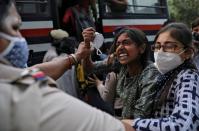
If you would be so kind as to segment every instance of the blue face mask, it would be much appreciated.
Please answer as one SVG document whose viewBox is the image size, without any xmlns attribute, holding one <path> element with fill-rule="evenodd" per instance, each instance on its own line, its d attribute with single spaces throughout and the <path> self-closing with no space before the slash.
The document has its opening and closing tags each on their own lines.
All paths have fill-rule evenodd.
<svg viewBox="0 0 199 131">
<path fill-rule="evenodd" d="M 0 54 L 0 59 L 4 61 L 8 62 L 14 66 L 19 68 L 23 68 L 27 67 L 27 63 L 29 54 L 28 46 L 26 40 L 24 38 L 18 37 L 13 37 L 6 34 L 0 32 L 0 37 L 6 39 L 10 41 L 10 42 L 7 48 L 1 53 Z"/>
</svg>

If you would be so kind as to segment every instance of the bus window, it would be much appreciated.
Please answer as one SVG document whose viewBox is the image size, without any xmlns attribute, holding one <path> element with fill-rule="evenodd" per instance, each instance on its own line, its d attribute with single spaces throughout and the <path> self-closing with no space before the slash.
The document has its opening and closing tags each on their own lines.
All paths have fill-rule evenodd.
<svg viewBox="0 0 199 131">
<path fill-rule="evenodd" d="M 159 14 L 158 10 L 160 5 L 159 0 L 129 0 L 130 13 L 131 12 L 137 14 Z"/>
<path fill-rule="evenodd" d="M 27 18 L 31 16 L 31 18 L 37 17 L 41 17 L 46 18 L 50 17 L 51 13 L 50 8 L 50 4 L 49 0 L 16 0 L 17 6 L 17 8 L 22 17 L 23 18 Z"/>
<path fill-rule="evenodd" d="M 104 10 L 105 10 L 105 14 L 110 16 L 109 14 L 111 13 L 117 16 L 120 15 L 126 15 L 126 16 L 134 14 L 144 14 L 161 15 L 167 13 L 165 12 L 167 8 L 165 4 L 160 0 L 105 0 L 106 2 Z M 115 1 L 120 1 L 120 2 L 116 4 Z"/>
<path fill-rule="evenodd" d="M 50 46 L 50 42 L 49 33 L 54 27 L 57 24 L 54 22 L 55 12 L 55 5 L 57 4 L 54 4 L 56 0 L 15 0 L 16 2 L 16 6 L 22 18 L 22 24 L 20 32 L 26 39 L 27 40 L 30 51 L 28 65 L 33 65 L 37 63 L 41 63 L 44 55 L 46 50 L 48 50 Z"/>
</svg>

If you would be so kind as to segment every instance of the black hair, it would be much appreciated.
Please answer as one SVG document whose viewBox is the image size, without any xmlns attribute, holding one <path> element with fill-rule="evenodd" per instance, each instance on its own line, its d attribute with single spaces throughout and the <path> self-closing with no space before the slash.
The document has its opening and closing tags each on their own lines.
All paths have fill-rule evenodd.
<svg viewBox="0 0 199 131">
<path fill-rule="evenodd" d="M 196 50 L 197 48 L 196 52 L 199 52 L 199 33 L 195 32 L 192 32 L 193 40 L 193 45 Z M 192 31 L 194 30 L 192 29 L 196 27 L 199 26 L 199 17 L 197 17 L 191 24 Z"/>
<path fill-rule="evenodd" d="M 125 28 L 119 31 L 115 37 L 111 51 L 113 52 L 114 51 L 115 53 L 117 46 L 116 48 L 116 43 L 118 39 L 121 34 L 126 33 L 132 41 L 134 41 L 137 47 L 145 46 L 145 48 L 144 53 L 141 54 L 140 61 L 144 68 L 147 65 L 149 58 L 150 55 L 148 54 L 150 53 L 149 50 L 150 52 L 149 47 L 148 40 L 144 32 L 139 29 L 135 28 Z"/>
<path fill-rule="evenodd" d="M 169 24 L 174 22 L 176 21 L 172 19 L 168 19 L 163 23 L 162 27 L 164 27 Z"/>
<path fill-rule="evenodd" d="M 100 48 L 100 49 L 102 52 L 103 53 L 107 54 L 108 55 L 110 51 L 110 47 L 111 48 L 113 43 L 111 42 L 107 42 L 103 44 Z"/>
<path fill-rule="evenodd" d="M 197 18 L 193 21 L 191 25 L 192 29 L 198 26 L 199 26 L 199 17 Z"/>
<path fill-rule="evenodd" d="M 160 34 L 164 33 L 165 32 L 170 32 L 171 37 L 183 44 L 186 47 L 184 48 L 191 47 L 192 41 L 192 35 L 191 31 L 186 24 L 182 23 L 174 22 L 175 23 L 171 23 L 162 28 L 157 34 L 154 41 L 155 43 Z"/>
<path fill-rule="evenodd" d="M 3 22 L 5 18 L 8 14 L 9 13 L 9 9 L 11 6 L 11 5 L 15 3 L 14 0 L 0 0 L 0 31 L 3 31 L 2 26 L 3 28 Z"/>
<path fill-rule="evenodd" d="M 75 48 L 77 48 L 78 44 L 77 40 L 75 38 L 71 37 L 66 37 L 53 43 L 52 46 L 54 46 L 58 55 L 60 55 L 62 53 L 70 54 L 75 53 Z"/>
<path fill-rule="evenodd" d="M 119 26 L 115 28 L 113 32 L 113 35 L 116 36 L 118 32 L 119 33 L 122 29 L 128 28 L 128 26 Z"/>
</svg>

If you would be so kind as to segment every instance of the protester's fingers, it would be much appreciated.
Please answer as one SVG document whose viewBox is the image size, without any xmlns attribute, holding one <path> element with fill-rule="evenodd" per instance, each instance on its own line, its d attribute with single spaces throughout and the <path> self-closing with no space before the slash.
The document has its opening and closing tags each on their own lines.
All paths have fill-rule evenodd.
<svg viewBox="0 0 199 131">
<path fill-rule="evenodd" d="M 99 79 L 94 73 L 93 76 L 95 80 L 99 80 Z"/>
<path fill-rule="evenodd" d="M 90 47 L 90 44 L 87 43 L 90 43 L 94 38 L 95 34 L 95 30 L 91 27 L 84 29 L 82 33 L 82 35 L 84 39 L 84 40 L 88 47 Z"/>
<path fill-rule="evenodd" d="M 88 81 L 87 80 L 88 84 L 96 85 L 97 84 L 93 81 Z"/>
<path fill-rule="evenodd" d="M 87 43 L 84 41 L 79 44 L 78 49 L 81 48 L 91 49 L 90 48 L 90 43 Z"/>
<path fill-rule="evenodd" d="M 84 31 L 83 30 L 82 35 L 95 35 L 95 31 L 90 30 L 88 31 Z"/>
<path fill-rule="evenodd" d="M 91 77 L 89 77 L 87 78 L 91 81 L 95 81 L 96 80 Z"/>
<path fill-rule="evenodd" d="M 89 48 L 89 50 L 91 46 L 90 45 L 90 39 L 85 39 L 85 47 Z"/>
<path fill-rule="evenodd" d="M 84 30 L 83 30 L 82 34 L 83 36 L 87 35 L 91 36 L 95 35 L 95 30 L 91 28 L 89 28 Z"/>
<path fill-rule="evenodd" d="M 78 60 L 84 59 L 88 57 L 88 55 L 89 57 L 91 53 L 91 49 L 86 46 L 85 42 L 81 42 L 78 47 L 78 48 L 75 53 L 76 56 Z"/>
<path fill-rule="evenodd" d="M 96 30 L 92 27 L 87 27 L 89 28 L 86 28 L 82 31 L 94 31 Z"/>
<path fill-rule="evenodd" d="M 86 47 L 90 48 L 90 42 L 92 42 L 94 38 L 94 36 L 86 34 L 84 36 L 83 34 L 85 45 L 86 43 Z"/>
</svg>

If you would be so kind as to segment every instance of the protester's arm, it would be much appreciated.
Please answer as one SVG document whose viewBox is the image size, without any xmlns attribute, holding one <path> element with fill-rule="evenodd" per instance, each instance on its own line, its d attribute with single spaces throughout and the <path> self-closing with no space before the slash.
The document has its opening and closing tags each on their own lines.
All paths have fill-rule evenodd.
<svg viewBox="0 0 199 131">
<path fill-rule="evenodd" d="M 108 74 L 107 75 L 105 82 L 105 88 L 106 90 L 104 91 L 102 96 L 103 100 L 107 102 L 114 103 L 115 99 L 116 95 L 115 97 L 116 93 L 116 89 L 117 81 L 116 73 L 112 72 Z"/>
<path fill-rule="evenodd" d="M 122 123 L 125 125 L 126 131 L 128 130 L 133 131 L 135 131 L 135 129 L 131 126 L 133 122 L 133 120 L 129 119 L 125 119 L 121 121 L 123 122 Z"/>
<path fill-rule="evenodd" d="M 116 75 L 114 72 L 110 72 L 112 73 L 107 74 L 105 82 L 105 84 L 102 84 L 104 83 L 100 80 L 99 79 L 94 73 L 93 78 L 89 77 L 89 81 L 90 80 L 89 82 L 92 84 L 95 84 L 97 88 L 102 99 L 106 102 L 112 103 L 113 104 L 114 102 L 116 86 L 117 82 Z"/>
<path fill-rule="evenodd" d="M 29 68 L 35 68 L 35 67 L 40 69 L 47 75 L 56 80 L 57 79 L 61 76 L 62 76 L 65 71 L 69 69 L 70 69 L 71 65 L 73 65 L 77 63 L 77 61 L 81 61 L 80 60 L 85 58 L 86 57 L 90 54 L 90 49 L 83 41 L 79 46 L 77 52 L 73 55 L 74 56 L 70 55 L 66 57 L 62 57 L 56 58 L 52 61 L 39 64 L 35 65 L 32 67 Z M 74 58 L 75 56 L 75 60 Z"/>
<path fill-rule="evenodd" d="M 93 41 L 95 33 L 95 32 L 94 28 L 90 27 L 85 29 L 84 29 L 82 33 L 83 39 L 84 37 L 84 42 L 85 42 L 88 48 L 90 48 L 90 42 Z M 94 66 L 94 65 L 91 59 L 91 55 L 89 55 L 89 56 L 85 58 L 82 62 L 83 65 L 86 71 L 88 69 L 91 70 Z"/>
<path fill-rule="evenodd" d="M 115 58 L 114 54 L 112 54 L 108 56 L 108 58 L 102 61 L 98 61 L 97 64 L 95 61 L 95 63 L 91 60 L 91 56 L 86 57 L 83 61 L 83 65 L 86 71 L 88 72 L 92 71 L 93 68 L 97 68 L 97 69 L 101 67 L 104 68 L 106 66 L 110 65 L 114 62 Z M 89 48 L 90 46 L 90 42 L 92 42 L 95 36 L 95 30 L 91 27 L 84 29 L 82 33 L 84 40 L 84 41 Z"/>
</svg>

